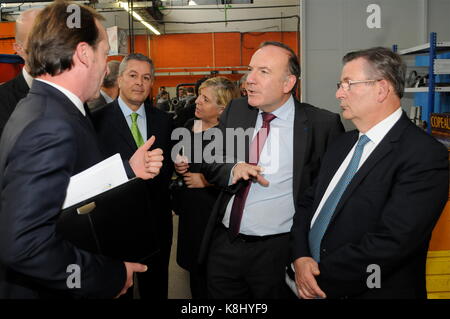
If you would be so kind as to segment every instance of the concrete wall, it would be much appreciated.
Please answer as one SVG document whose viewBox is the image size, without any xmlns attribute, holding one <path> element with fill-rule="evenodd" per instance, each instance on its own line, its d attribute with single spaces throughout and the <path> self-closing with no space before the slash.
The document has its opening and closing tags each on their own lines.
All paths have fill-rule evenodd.
<svg viewBox="0 0 450 319">
<path fill-rule="evenodd" d="M 443 41 L 450 41 L 450 0 L 428 0 L 428 21 L 427 26 L 429 32 L 437 32 L 438 40 Z"/>
<path fill-rule="evenodd" d="M 428 42 L 428 32 L 433 31 L 438 32 L 438 40 L 445 40 L 450 41 L 450 20 L 448 16 L 450 9 L 450 0 L 445 0 L 300 0 L 301 6 L 302 28 L 301 36 L 302 46 L 302 99 L 312 104 L 339 113 L 339 102 L 335 99 L 336 83 L 339 79 L 342 67 L 341 60 L 342 56 L 349 51 L 377 46 L 391 47 L 396 43 L 399 49 L 411 47 Z M 373 12 L 367 12 L 367 7 L 372 4 L 377 4 L 381 10 L 381 28 L 368 28 L 367 19 Z M 413 103 L 413 94 L 407 94 L 401 104 L 407 112 L 409 108 Z M 353 128 L 351 123 L 344 123 L 347 129 Z M 407 65 L 413 65 L 413 61 L 407 58 Z"/>
</svg>

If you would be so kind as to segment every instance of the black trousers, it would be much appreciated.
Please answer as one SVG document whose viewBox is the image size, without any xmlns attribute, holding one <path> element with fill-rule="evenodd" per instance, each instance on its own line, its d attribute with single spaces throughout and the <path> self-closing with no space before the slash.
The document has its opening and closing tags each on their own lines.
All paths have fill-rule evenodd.
<svg viewBox="0 0 450 319">
<path fill-rule="evenodd" d="M 159 238 L 160 251 L 149 259 L 149 262 L 144 262 L 148 265 L 148 269 L 146 272 L 137 274 L 139 293 L 140 299 L 155 300 L 168 299 L 168 287 L 169 265 L 170 254 L 172 242 L 173 228 L 172 214 L 170 213 L 156 220 L 157 226 L 157 231 Z"/>
<path fill-rule="evenodd" d="M 190 287 L 191 291 L 192 299 L 207 299 L 208 297 L 207 286 L 206 274 L 206 270 L 204 269 L 196 269 L 191 271 L 190 272 Z"/>
<path fill-rule="evenodd" d="M 169 264 L 172 241 L 172 233 L 173 235 L 172 226 L 172 217 L 170 214 L 170 219 L 168 218 L 164 223 L 160 223 L 159 227 L 159 251 L 154 255 L 143 261 L 142 263 L 148 265 L 148 270 L 143 273 L 137 273 L 137 278 L 138 294 L 141 299 L 146 299 L 157 300 L 168 299 L 168 286 Z M 135 287 L 131 287 L 124 296 L 120 297 L 124 299 L 135 299 L 138 297 L 135 293 Z"/>
<path fill-rule="evenodd" d="M 167 299 L 168 297 L 168 277 L 171 242 L 165 244 L 157 254 L 153 257 L 151 262 L 148 265 L 148 269 L 146 272 L 137 274 L 139 293 L 140 299 L 156 300 Z"/>
<path fill-rule="evenodd" d="M 293 295 L 285 283 L 285 267 L 290 262 L 289 233 L 256 241 L 252 241 L 238 238 L 231 242 L 226 228 L 219 226 L 215 231 L 211 245 L 207 262 L 207 284 L 209 297 L 215 299 L 290 299 Z"/>
</svg>

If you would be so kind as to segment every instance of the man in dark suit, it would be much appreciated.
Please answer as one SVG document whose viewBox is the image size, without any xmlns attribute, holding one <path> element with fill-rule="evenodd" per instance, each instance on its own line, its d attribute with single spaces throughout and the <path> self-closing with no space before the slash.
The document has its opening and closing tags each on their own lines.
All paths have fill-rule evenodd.
<svg viewBox="0 0 450 319">
<path fill-rule="evenodd" d="M 0 137 L 5 125 L 16 106 L 19 101 L 26 96 L 32 83 L 33 79 L 29 72 L 30 71 L 28 63 L 28 59 L 26 51 L 28 36 L 32 28 L 35 18 L 40 11 L 40 9 L 30 9 L 20 14 L 15 25 L 15 42 L 13 46 L 18 55 L 23 58 L 25 64 L 20 73 L 13 79 L 1 85 L 0 86 Z"/>
<path fill-rule="evenodd" d="M 73 10 L 69 2 L 57 1 L 45 8 L 37 18 L 28 43 L 30 55 L 29 59 L 31 74 L 35 77 L 29 95 L 19 103 L 6 126 L 0 142 L 0 298 L 32 298 L 72 296 L 96 298 L 111 298 L 124 294 L 131 285 L 134 273 L 147 270 L 145 265 L 117 260 L 87 252 L 62 239 L 62 235 L 54 230 L 65 198 L 70 177 L 103 160 L 91 122 L 86 118 L 83 103 L 97 92 L 107 71 L 106 60 L 109 49 L 106 31 L 99 21 L 103 18 L 91 8 L 79 4 L 80 27 L 70 28 L 67 23 Z M 146 179 L 156 177 L 163 162 L 161 150 L 147 151 L 154 138 L 140 148 L 125 166 L 128 173 Z M 71 265 L 78 265 L 80 272 L 79 284 L 75 287 L 68 285 Z"/>
<path fill-rule="evenodd" d="M 347 54 L 343 59 L 344 65 L 336 96 L 340 100 L 344 118 L 352 120 L 357 129 L 342 136 L 328 149 L 323 160 L 319 176 L 314 185 L 300 201 L 292 229 L 292 247 L 298 293 L 303 298 L 426 298 L 425 267 L 428 246 L 432 231 L 448 198 L 448 154 L 444 146 L 414 125 L 401 110 L 400 104 L 404 89 L 405 66 L 400 57 L 389 49 L 373 48 Z"/>
<path fill-rule="evenodd" d="M 262 44 L 251 59 L 247 81 L 248 98 L 233 100 L 220 117 L 220 127 L 225 134 L 225 130 L 236 129 L 251 130 L 248 140 L 244 143 L 245 154 L 223 154 L 229 163 L 201 164 L 205 176 L 210 183 L 220 186 L 228 186 L 231 174 L 233 183 L 243 178 L 238 184 L 226 188 L 219 196 L 207 227 L 200 254 L 200 262 L 207 256 L 207 272 L 208 292 L 212 298 L 283 298 L 289 296 L 284 280 L 284 270 L 289 261 L 289 233 L 297 199 L 312 182 L 318 171 L 322 154 L 333 139 L 344 131 L 338 115 L 294 100 L 293 94 L 300 71 L 298 60 L 291 48 L 279 42 L 267 42 Z M 263 139 L 264 133 L 267 141 L 260 142 L 260 159 L 253 151 L 254 141 Z M 232 150 L 233 139 L 225 141 L 224 149 Z M 259 183 L 249 183 L 249 177 L 254 177 Z M 260 166 L 264 166 L 266 170 L 262 178 Z M 270 122 L 266 121 L 266 116 L 273 116 Z"/>
<path fill-rule="evenodd" d="M 99 109 L 112 102 L 116 99 L 119 94 L 119 89 L 117 80 L 118 76 L 120 62 L 116 60 L 112 60 L 108 62 L 108 66 L 109 72 L 105 78 L 104 78 L 102 86 L 99 92 L 99 96 L 91 100 L 87 103 L 91 113 Z"/>
<path fill-rule="evenodd" d="M 109 156 L 119 152 L 123 159 L 129 159 L 144 140 L 151 135 L 156 137 L 155 147 L 161 148 L 165 154 L 170 154 L 171 146 L 172 121 L 168 114 L 152 106 L 147 102 L 154 78 L 154 66 L 152 60 L 141 54 L 132 54 L 124 58 L 119 68 L 118 82 L 120 91 L 118 99 L 93 114 L 96 129 L 105 155 Z M 160 251 L 149 260 L 150 266 L 148 272 L 138 276 L 139 295 L 143 299 L 155 298 L 160 299 L 167 299 L 168 287 L 168 267 L 172 237 L 172 219 L 170 199 L 168 189 L 173 171 L 173 164 L 169 156 L 166 156 L 160 174 L 154 179 L 148 182 L 148 196 L 152 209 L 151 213 L 155 215 L 155 225 L 149 225 L 149 227 L 155 226 L 159 234 Z"/>
</svg>

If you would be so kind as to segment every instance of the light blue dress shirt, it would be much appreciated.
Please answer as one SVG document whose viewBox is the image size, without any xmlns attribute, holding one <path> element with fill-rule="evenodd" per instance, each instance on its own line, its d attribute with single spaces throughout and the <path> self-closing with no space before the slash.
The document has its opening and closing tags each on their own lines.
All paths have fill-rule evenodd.
<svg viewBox="0 0 450 319">
<path fill-rule="evenodd" d="M 293 145 L 294 141 L 293 134 L 294 129 L 295 106 L 292 95 L 289 100 L 283 105 L 272 113 L 277 117 L 270 122 L 270 132 L 260 156 L 259 165 L 265 168 L 263 175 L 270 183 L 268 187 L 264 187 L 257 183 L 253 183 L 250 189 L 245 205 L 240 230 L 241 234 L 261 236 L 289 232 L 292 225 L 292 219 L 295 212 L 293 193 Z M 223 224 L 228 228 L 231 210 L 234 199 L 234 196 L 228 204 L 223 220 Z M 262 110 L 258 113 L 253 139 L 262 125 Z"/>
<path fill-rule="evenodd" d="M 135 113 L 139 114 L 138 115 L 137 120 L 137 124 L 142 137 L 145 143 L 146 140 L 147 142 L 147 124 L 145 108 L 143 103 Z M 126 120 L 131 133 L 131 123 L 132 125 L 131 115 L 133 112 L 121 98 L 120 95 L 118 99 L 119 106 Z"/>
</svg>

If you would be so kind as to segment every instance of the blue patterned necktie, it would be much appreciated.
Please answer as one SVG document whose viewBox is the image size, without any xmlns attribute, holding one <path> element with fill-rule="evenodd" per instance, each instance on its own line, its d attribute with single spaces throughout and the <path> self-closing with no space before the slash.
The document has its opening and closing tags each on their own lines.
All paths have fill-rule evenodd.
<svg viewBox="0 0 450 319">
<path fill-rule="evenodd" d="M 322 239 L 342 195 L 354 176 L 358 168 L 361 157 L 365 146 L 370 140 L 366 135 L 362 135 L 359 139 L 352 157 L 348 166 L 333 190 L 325 202 L 309 232 L 309 246 L 312 257 L 318 262 L 320 261 L 320 248 Z"/>
</svg>

